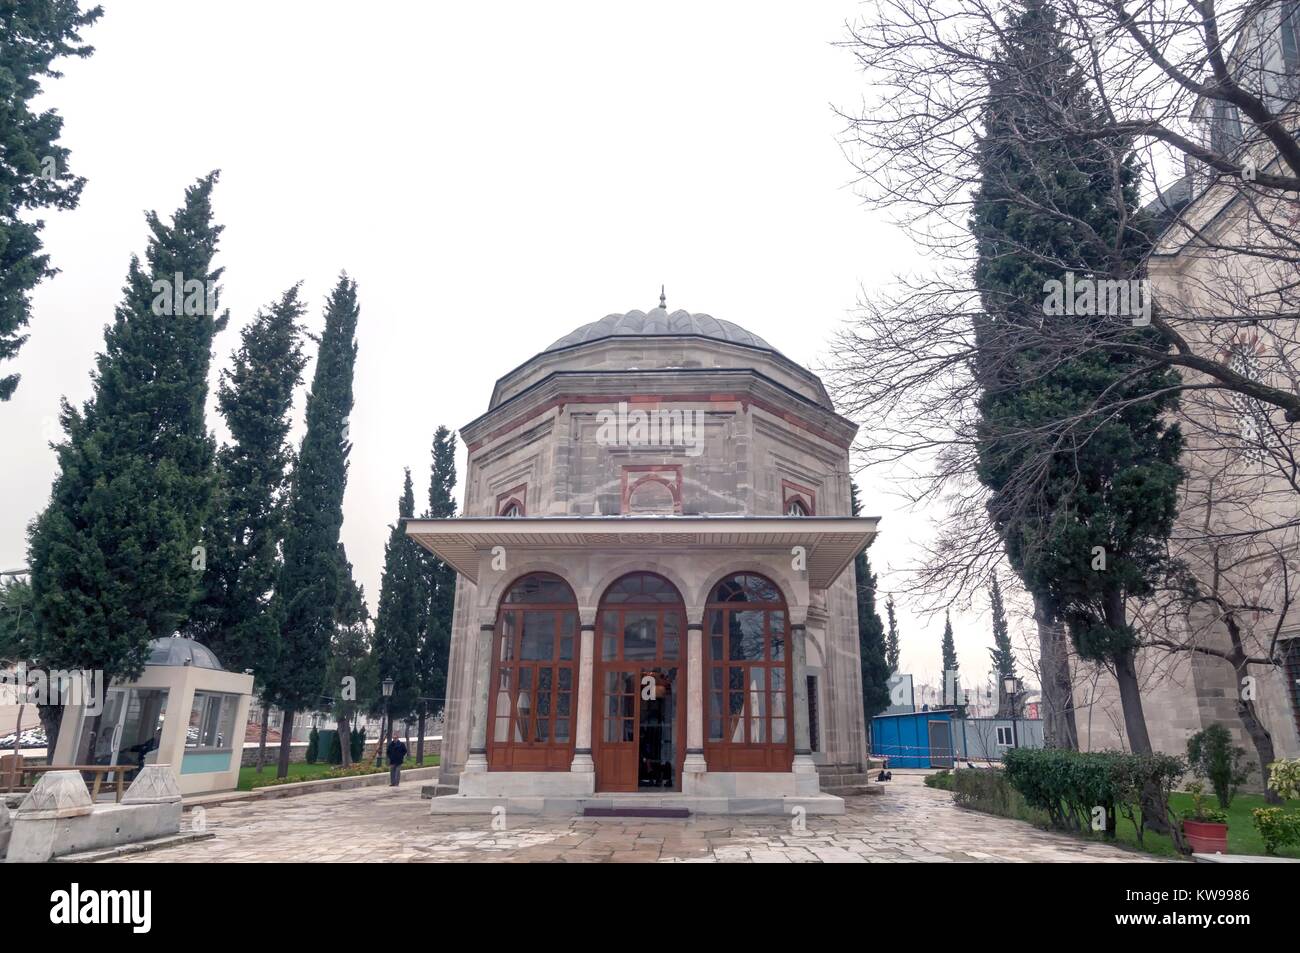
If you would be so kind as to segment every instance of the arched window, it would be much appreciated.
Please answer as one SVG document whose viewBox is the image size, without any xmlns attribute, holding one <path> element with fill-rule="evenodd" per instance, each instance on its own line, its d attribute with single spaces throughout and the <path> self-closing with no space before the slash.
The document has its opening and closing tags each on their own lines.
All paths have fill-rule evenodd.
<svg viewBox="0 0 1300 953">
<path fill-rule="evenodd" d="M 503 507 L 499 515 L 503 518 L 511 518 L 522 517 L 524 514 L 523 507 L 518 501 L 510 500 Z"/>
<path fill-rule="evenodd" d="M 807 509 L 804 503 L 799 498 L 793 498 L 788 501 L 786 512 L 786 516 L 797 517 L 804 517 L 808 515 Z"/>
<path fill-rule="evenodd" d="M 750 573 L 739 573 L 722 579 L 711 593 L 706 609 L 706 758 L 710 771 L 790 771 L 793 757 L 792 694 L 788 645 L 788 614 L 785 600 L 777 587 L 764 577 Z"/>
<path fill-rule="evenodd" d="M 578 612 L 575 597 L 566 583 L 554 575 L 539 573 L 522 577 L 509 588 L 499 608 L 493 647 L 494 666 L 490 696 L 488 759 L 490 770 L 568 770 L 572 760 L 575 731 Z"/>
<path fill-rule="evenodd" d="M 640 514 L 674 514 L 677 508 L 677 501 L 673 491 L 667 483 L 655 478 L 644 478 L 629 491 L 628 512 Z"/>
</svg>

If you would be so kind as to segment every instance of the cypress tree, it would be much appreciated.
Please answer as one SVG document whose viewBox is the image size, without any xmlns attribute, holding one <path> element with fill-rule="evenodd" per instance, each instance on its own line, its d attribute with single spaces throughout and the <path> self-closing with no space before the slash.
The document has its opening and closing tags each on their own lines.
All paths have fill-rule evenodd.
<svg viewBox="0 0 1300 953">
<path fill-rule="evenodd" d="M 423 764 L 425 726 L 428 714 L 437 712 L 445 706 L 448 664 L 456 582 L 456 572 L 434 554 L 420 548 L 423 570 L 423 617 L 420 625 L 418 730 L 416 762 Z M 455 436 L 447 427 L 439 425 L 433 437 L 429 505 L 424 515 L 426 519 L 454 518 L 457 507 L 452 495 L 456 482 L 455 456 L 456 450 Z"/>
<path fill-rule="evenodd" d="M 992 619 L 994 647 L 989 650 L 994 667 L 1000 679 L 1017 677 L 1015 663 L 1003 601 L 998 580 L 994 576 L 990 590 L 990 598 L 992 610 Z"/>
<path fill-rule="evenodd" d="M 0 362 L 14 358 L 28 336 L 20 331 L 30 322 L 30 292 L 40 281 L 57 273 L 42 249 L 43 220 L 23 220 L 19 214 L 36 209 L 71 209 L 77 206 L 85 180 L 69 172 L 69 150 L 58 144 L 63 121 L 53 108 L 34 115 L 29 106 L 42 92 L 41 78 L 58 78 L 61 74 L 50 67 L 55 59 L 66 56 L 86 58 L 94 52 L 93 47 L 81 43 L 80 30 L 94 23 L 103 13 L 98 5 L 82 13 L 76 0 L 10 0 L 0 5 L 0 126 L 4 139 L 0 152 Z M 18 373 L 0 377 L 0 402 L 10 399 L 20 379 Z"/>
<path fill-rule="evenodd" d="M 885 650 L 884 627 L 876 608 L 876 576 L 871 571 L 865 549 L 855 559 L 856 599 L 864 717 L 869 731 L 871 719 L 889 706 L 889 690 L 888 681 L 890 673 Z M 859 515 L 860 509 L 856 484 L 851 481 L 851 509 L 854 516 Z"/>
<path fill-rule="evenodd" d="M 419 631 L 422 610 L 423 564 L 416 543 L 405 534 L 405 521 L 413 517 L 414 499 L 410 472 L 407 468 L 398 507 L 398 518 L 390 529 L 390 538 L 385 548 L 385 559 L 374 632 L 374 643 L 379 679 L 392 678 L 394 685 L 391 697 L 382 703 L 385 711 L 398 718 L 404 718 L 414 711 L 419 695 L 418 667 Z M 388 735 L 393 736 L 391 720 Z"/>
<path fill-rule="evenodd" d="M 951 674 L 951 681 L 954 687 L 954 695 L 952 703 L 957 705 L 956 688 L 959 668 L 955 646 L 954 637 L 949 614 L 945 613 L 945 628 L 942 638 L 941 647 L 944 675 L 944 699 L 947 704 L 947 692 Z"/>
<path fill-rule="evenodd" d="M 367 699 L 372 699 L 376 695 L 370 652 L 369 616 L 363 587 L 355 582 L 345 548 L 340 541 L 338 549 L 338 561 L 341 583 L 335 611 L 335 627 L 323 695 L 332 700 L 332 710 L 336 719 L 339 738 L 351 738 L 353 719 Z M 354 744 L 340 745 L 340 763 L 347 767 L 361 755 L 353 756 Z"/>
<path fill-rule="evenodd" d="M 999 583 L 995 575 L 990 588 L 990 596 L 994 645 L 989 651 L 997 679 L 997 691 L 1000 699 L 999 712 L 1005 714 L 1007 707 L 1007 700 L 1005 696 L 1004 679 L 1017 677 L 1015 660 L 1011 645 L 1007 621 Z"/>
<path fill-rule="evenodd" d="M 1101 143 L 1068 142 L 1051 133 L 1055 110 L 1068 112 L 1079 122 L 1097 111 L 1061 37 L 1056 15 L 1044 0 L 1024 0 L 1011 19 L 990 78 L 992 93 L 979 152 L 981 181 L 973 203 L 971 227 L 977 241 L 976 279 L 985 312 L 975 323 L 980 359 L 976 372 L 982 387 L 978 476 L 992 491 L 989 508 L 1013 565 L 1038 603 L 1066 622 L 1080 657 L 1106 664 L 1116 673 L 1130 747 L 1137 752 L 1151 751 L 1136 673 L 1137 632 L 1127 619 L 1127 599 L 1149 595 L 1165 568 L 1164 544 L 1172 528 L 1180 482 L 1181 435 L 1166 419 L 1177 405 L 1175 372 L 1150 369 L 1125 354 L 1099 350 L 1061 362 L 1047 351 L 1052 321 L 1107 322 L 1114 316 L 1045 316 L 1044 295 L 1049 280 L 1063 281 L 1066 273 L 1127 279 L 1138 274 L 1149 242 L 1137 211 L 1138 170 L 1131 154 L 1117 163 Z M 1148 326 L 1124 332 L 1149 346 L 1162 347 L 1160 332 Z M 1019 329 L 1030 329 L 1034 346 L 1018 346 Z"/>
<path fill-rule="evenodd" d="M 356 354 L 355 336 L 359 311 L 356 283 L 343 274 L 326 301 L 324 329 L 319 339 L 318 355 L 306 407 L 306 430 L 293 474 L 283 548 L 283 562 L 273 603 L 281 634 L 281 661 L 272 673 L 268 694 L 283 709 L 284 717 L 277 777 L 287 776 L 293 719 L 297 711 L 318 702 L 333 634 L 341 579 L 338 551 L 348 467 L 347 421 L 353 406 L 353 376 Z"/>
<path fill-rule="evenodd" d="M 79 411 L 64 401 L 62 417 L 66 438 L 55 447 L 59 467 L 48 506 L 29 528 L 29 553 L 40 657 L 48 667 L 99 669 L 105 679 L 138 677 L 145 664 L 150 639 L 173 635 L 184 623 L 200 588 L 203 532 L 213 498 L 215 444 L 205 426 L 204 412 L 213 337 L 227 319 L 216 315 L 216 284 L 222 271 L 211 266 L 222 228 L 212 223 L 211 192 L 217 178 L 215 171 L 187 189 L 184 204 L 167 225 L 151 212 L 146 218 L 151 234 L 144 262 L 131 260 L 123 295 L 92 375 L 93 395 Z M 180 298 L 188 283 L 203 288 L 201 293 Z M 53 745 L 55 719 L 42 712 Z"/>
<path fill-rule="evenodd" d="M 264 686 L 278 655 L 279 633 L 274 616 L 269 610 L 279 566 L 292 452 L 287 442 L 294 393 L 305 365 L 299 322 L 305 310 L 296 284 L 241 330 L 241 347 L 234 353 L 232 367 L 222 373 L 217 403 L 234 439 L 217 453 L 220 497 L 208 533 L 207 568 L 203 577 L 204 595 L 192 614 L 187 632 L 209 646 L 232 672 L 251 669 Z"/>
<path fill-rule="evenodd" d="M 899 669 L 901 652 L 900 640 L 897 625 L 894 601 L 892 594 L 887 597 L 886 606 L 888 625 L 888 632 L 886 646 L 886 658 L 891 673 L 897 673 Z"/>
</svg>

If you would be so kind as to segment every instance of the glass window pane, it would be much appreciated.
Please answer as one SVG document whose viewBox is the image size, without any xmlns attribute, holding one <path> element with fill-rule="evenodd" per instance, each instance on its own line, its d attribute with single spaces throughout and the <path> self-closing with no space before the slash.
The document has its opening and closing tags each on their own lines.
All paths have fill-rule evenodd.
<svg viewBox="0 0 1300 953">
<path fill-rule="evenodd" d="M 542 660 L 551 660 L 555 649 L 556 627 L 555 614 L 550 612 L 527 611 L 523 614 L 523 629 L 520 652 L 520 658 L 525 661 Z"/>
<path fill-rule="evenodd" d="M 762 660 L 764 656 L 764 613 L 760 611 L 732 611 L 729 616 L 729 626 L 728 637 L 730 659 L 735 660 Z"/>
<path fill-rule="evenodd" d="M 516 637 L 516 614 L 512 611 L 503 611 L 501 618 L 501 633 L 499 651 L 499 659 L 503 661 L 513 660 Z"/>
<path fill-rule="evenodd" d="M 568 611 L 560 614 L 560 645 L 559 658 L 563 660 L 571 660 L 574 656 L 575 635 L 577 626 L 577 612 Z"/>
<path fill-rule="evenodd" d="M 570 693 L 561 693 L 557 695 L 556 704 L 556 709 L 557 715 L 564 716 L 571 714 L 570 706 L 572 697 Z"/>
<path fill-rule="evenodd" d="M 624 616 L 623 627 L 623 659 L 628 660 L 654 660 L 657 656 L 658 618 L 657 614 L 628 613 Z"/>
<path fill-rule="evenodd" d="M 552 687 L 553 675 L 553 670 L 549 667 L 540 667 L 538 671 L 537 685 L 539 692 L 549 693 Z"/>
<path fill-rule="evenodd" d="M 558 672 L 558 688 L 562 691 L 571 691 L 573 680 L 573 669 L 566 667 L 561 667 Z"/>
<path fill-rule="evenodd" d="M 562 744 L 566 743 L 570 740 L 569 727 L 570 722 L 568 718 L 562 717 L 558 717 L 555 721 L 555 741 Z"/>
<path fill-rule="evenodd" d="M 663 657 L 665 661 L 678 661 L 680 651 L 680 619 L 676 613 L 671 611 L 664 613 L 662 618 L 664 642 Z"/>
<path fill-rule="evenodd" d="M 618 616 L 616 612 L 607 612 L 602 614 L 602 636 L 601 640 L 602 646 L 602 660 L 607 661 L 617 660 L 618 642 L 617 636 Z"/>
<path fill-rule="evenodd" d="M 777 744 L 782 744 L 786 743 L 786 723 L 784 719 L 773 717 L 771 724 L 772 743 Z"/>
<path fill-rule="evenodd" d="M 509 724 L 510 720 L 508 716 L 495 718 L 494 742 L 501 743 L 506 743 L 509 739 Z"/>
</svg>

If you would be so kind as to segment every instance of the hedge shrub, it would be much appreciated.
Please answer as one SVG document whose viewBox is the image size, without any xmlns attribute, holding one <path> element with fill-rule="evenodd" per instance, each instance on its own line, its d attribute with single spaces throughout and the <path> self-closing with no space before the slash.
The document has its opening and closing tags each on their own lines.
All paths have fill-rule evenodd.
<svg viewBox="0 0 1300 953">
<path fill-rule="evenodd" d="M 923 782 L 927 787 L 949 791 L 953 790 L 953 773 L 947 769 L 943 769 L 937 773 L 925 776 Z"/>
<path fill-rule="evenodd" d="M 1169 797 L 1177 780 L 1188 770 L 1184 759 L 1164 754 L 1136 754 L 1116 751 L 1078 752 L 1060 749 L 1019 749 L 1006 751 L 1003 762 L 1008 782 L 1021 794 L 1029 807 L 1046 813 L 1052 826 L 1065 830 L 1080 831 L 1102 830 L 1114 837 L 1117 813 L 1133 822 L 1140 845 L 1151 814 L 1167 823 L 1177 846 L 1182 847 L 1181 827 L 1169 807 Z M 1144 800 L 1149 810 L 1142 810 Z"/>
<path fill-rule="evenodd" d="M 1043 827 L 1048 826 L 1050 820 L 1045 812 L 1032 808 L 1020 792 L 1010 785 L 1004 771 L 992 768 L 958 770 L 953 776 L 954 800 L 958 805 L 983 812 L 1027 821 Z"/>
</svg>

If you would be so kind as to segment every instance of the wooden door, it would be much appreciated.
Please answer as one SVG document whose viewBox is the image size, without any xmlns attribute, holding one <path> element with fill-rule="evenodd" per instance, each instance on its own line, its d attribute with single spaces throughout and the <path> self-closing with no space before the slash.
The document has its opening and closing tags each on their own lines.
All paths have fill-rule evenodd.
<svg viewBox="0 0 1300 953">
<path fill-rule="evenodd" d="M 598 640 L 592 734 L 597 791 L 625 792 L 649 789 L 680 790 L 680 774 L 685 752 L 686 707 L 685 664 L 681 657 L 684 612 L 679 605 L 621 605 L 602 608 L 597 626 Z"/>
</svg>

